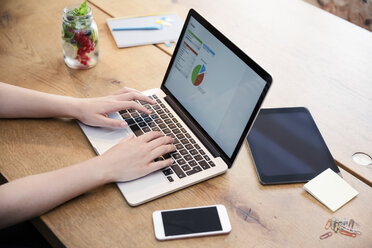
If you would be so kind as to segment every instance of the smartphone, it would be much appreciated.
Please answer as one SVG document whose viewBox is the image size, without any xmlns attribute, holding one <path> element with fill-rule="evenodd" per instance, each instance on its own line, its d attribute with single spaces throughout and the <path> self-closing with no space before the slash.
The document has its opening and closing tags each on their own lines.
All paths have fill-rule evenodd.
<svg viewBox="0 0 372 248">
<path fill-rule="evenodd" d="M 225 206 L 221 205 L 213 205 L 211 206 L 205 206 L 189 208 L 185 208 L 157 211 L 153 212 L 153 220 L 155 235 L 158 240 L 163 240 L 194 237 L 229 233 L 231 230 L 231 226 Z"/>
</svg>

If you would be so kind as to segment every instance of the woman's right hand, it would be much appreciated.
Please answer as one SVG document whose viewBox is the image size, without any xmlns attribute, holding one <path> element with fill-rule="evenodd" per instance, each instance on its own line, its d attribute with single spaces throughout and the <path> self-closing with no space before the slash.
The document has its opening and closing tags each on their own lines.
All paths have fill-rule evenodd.
<svg viewBox="0 0 372 248">
<path fill-rule="evenodd" d="M 174 162 L 172 158 L 155 162 L 153 160 L 165 154 L 177 150 L 173 144 L 174 140 L 172 137 L 164 136 L 159 132 L 149 132 L 137 137 L 132 135 L 122 140 L 116 145 L 97 158 L 102 160 L 100 164 L 104 167 L 105 174 L 107 182 L 128 181 L 133 180 L 151 173 L 151 172 L 170 166 Z"/>
</svg>

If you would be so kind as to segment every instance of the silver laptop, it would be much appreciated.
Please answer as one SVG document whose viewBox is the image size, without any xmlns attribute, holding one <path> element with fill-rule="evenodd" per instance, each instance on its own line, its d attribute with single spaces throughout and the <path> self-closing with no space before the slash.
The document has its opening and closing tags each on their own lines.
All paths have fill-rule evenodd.
<svg viewBox="0 0 372 248">
<path fill-rule="evenodd" d="M 102 154 L 132 132 L 137 136 L 150 131 L 160 131 L 175 138 L 176 151 L 158 158 L 163 159 L 173 157 L 175 161 L 171 166 L 135 180 L 127 182 L 117 182 L 118 187 L 129 204 L 135 206 L 216 176 L 225 172 L 231 167 L 268 91 L 272 81 L 270 75 L 266 72 L 195 11 L 192 8 L 189 12 L 160 89 L 153 89 L 143 92 L 156 101 L 156 105 L 150 105 L 144 102 L 139 102 L 154 113 L 146 115 L 135 110 L 125 110 L 109 114 L 110 118 L 125 119 L 129 126 L 125 129 L 96 128 L 79 123 L 83 131 L 98 154 Z"/>
</svg>

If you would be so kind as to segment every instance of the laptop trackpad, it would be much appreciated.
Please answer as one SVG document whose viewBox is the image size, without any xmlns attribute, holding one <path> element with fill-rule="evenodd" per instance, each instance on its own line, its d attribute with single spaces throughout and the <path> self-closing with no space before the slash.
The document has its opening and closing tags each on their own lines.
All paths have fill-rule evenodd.
<svg viewBox="0 0 372 248">
<path fill-rule="evenodd" d="M 162 187 L 161 185 L 168 182 L 166 178 L 164 177 L 160 171 L 156 171 L 146 176 L 132 181 L 120 183 L 118 183 L 119 188 L 126 194 L 136 194 L 140 193 L 145 194 L 145 192 L 149 192 L 154 191 L 154 189 L 158 187 Z"/>
<path fill-rule="evenodd" d="M 129 127 L 123 128 L 114 128 L 96 127 L 88 126 L 80 122 L 78 122 L 94 148 L 97 154 L 101 155 L 116 144 L 120 142 L 120 140 L 132 133 Z M 119 113 L 113 113 L 108 116 L 114 119 L 120 119 Z"/>
</svg>

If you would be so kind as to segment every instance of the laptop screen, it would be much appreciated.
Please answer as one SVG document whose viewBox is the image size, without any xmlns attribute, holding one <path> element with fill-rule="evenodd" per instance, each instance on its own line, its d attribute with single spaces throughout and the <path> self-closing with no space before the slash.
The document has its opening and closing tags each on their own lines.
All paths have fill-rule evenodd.
<svg viewBox="0 0 372 248">
<path fill-rule="evenodd" d="M 166 78 L 163 84 L 167 89 L 182 106 L 197 122 L 230 159 L 231 158 L 237 146 L 267 83 L 264 79 L 260 76 L 238 56 L 192 16 L 191 16 L 187 25 L 184 29 L 183 35 L 180 39 L 177 52 L 174 57 Z"/>
</svg>

